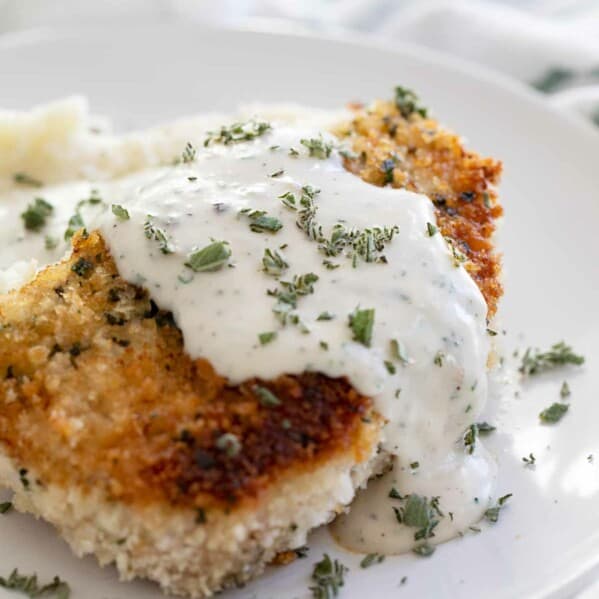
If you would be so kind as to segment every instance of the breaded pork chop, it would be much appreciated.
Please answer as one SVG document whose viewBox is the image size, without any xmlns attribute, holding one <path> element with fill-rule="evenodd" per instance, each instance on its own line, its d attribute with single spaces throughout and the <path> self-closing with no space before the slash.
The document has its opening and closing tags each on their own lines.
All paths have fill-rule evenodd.
<svg viewBox="0 0 599 599">
<path fill-rule="evenodd" d="M 205 360 L 192 360 L 185 353 L 181 334 L 170 314 L 159 309 L 144 290 L 122 279 L 99 233 L 75 236 L 72 256 L 61 263 L 47 268 L 24 287 L 0 298 L 0 482 L 14 489 L 16 508 L 34 513 L 54 524 L 79 556 L 93 552 L 103 564 L 114 561 L 124 578 L 143 576 L 159 582 L 165 590 L 199 598 L 254 577 L 279 553 L 303 544 L 307 531 L 333 518 L 380 465 L 377 449 L 383 423 L 368 398 L 357 393 L 345 379 L 331 379 L 316 373 L 281 377 L 272 381 L 250 380 L 232 387 Z M 500 164 L 464 151 L 457 137 L 415 111 L 405 114 L 398 102 L 380 102 L 367 110 L 359 108 L 353 121 L 342 125 L 336 133 L 350 141 L 355 153 L 346 159 L 347 168 L 372 184 L 405 187 L 428 194 L 436 205 L 440 229 L 466 258 L 466 265 L 486 298 L 491 316 L 501 292 L 498 261 L 490 241 L 495 219 L 501 214 L 493 187 L 499 175 Z M 282 401 L 276 406 L 269 405 L 260 389 L 270 390 Z"/>
<path fill-rule="evenodd" d="M 255 576 L 278 552 L 304 544 L 306 531 L 330 519 L 351 499 L 354 489 L 370 474 L 382 420 L 372 413 L 371 400 L 356 393 L 345 380 L 332 380 L 316 373 L 281 377 L 272 381 L 249 380 L 233 388 L 203 360 L 192 361 L 184 352 L 181 335 L 169 313 L 161 312 L 144 291 L 122 280 L 99 234 L 76 238 L 71 258 L 47 269 L 19 291 L 0 297 L 0 404 L 0 438 L 4 455 L 0 463 L 0 480 L 14 489 L 17 508 L 33 512 L 56 525 L 78 555 L 94 552 L 103 564 L 115 560 L 123 575 L 151 577 L 171 592 L 200 596 Z M 267 405 L 257 390 L 270 389 L 281 400 L 278 406 Z"/>
</svg>

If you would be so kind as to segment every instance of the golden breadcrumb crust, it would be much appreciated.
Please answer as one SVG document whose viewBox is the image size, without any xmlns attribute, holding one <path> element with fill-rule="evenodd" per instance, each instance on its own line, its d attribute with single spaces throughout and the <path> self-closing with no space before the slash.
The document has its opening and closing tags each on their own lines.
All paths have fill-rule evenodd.
<svg viewBox="0 0 599 599">
<path fill-rule="evenodd" d="M 371 400 L 358 394 L 344 379 L 333 380 L 316 373 L 280 377 L 272 381 L 249 380 L 238 386 L 229 386 L 205 360 L 191 360 L 184 351 L 181 334 L 169 313 L 161 312 L 143 290 L 121 279 L 99 233 L 75 239 L 72 257 L 48 268 L 21 289 L 0 297 L 0 441 L 13 461 L 35 471 L 41 482 L 97 490 L 101 487 L 110 499 L 133 503 L 159 502 L 205 509 L 215 505 L 230 506 L 240 499 L 250 500 L 283 472 L 304 471 L 340 452 L 350 452 L 356 463 L 370 455 L 378 437 L 379 421 L 371 413 Z M 268 389 L 281 401 L 277 406 L 264 405 L 256 386 Z"/>
<path fill-rule="evenodd" d="M 503 214 L 494 186 L 498 183 L 502 167 L 500 162 L 491 158 L 483 158 L 465 148 L 457 135 L 442 128 L 435 120 L 421 116 L 416 110 L 405 117 L 395 101 L 378 101 L 366 108 L 359 105 L 353 105 L 354 119 L 335 128 L 335 134 L 349 142 L 354 154 L 345 159 L 346 168 L 368 182 L 379 186 L 388 185 L 426 194 L 435 205 L 440 230 L 467 259 L 465 266 L 479 287 L 487 303 L 489 320 L 495 314 L 498 301 L 502 294 L 500 279 L 500 260 L 494 248 L 492 238 L 495 228 L 495 221 Z"/>
</svg>

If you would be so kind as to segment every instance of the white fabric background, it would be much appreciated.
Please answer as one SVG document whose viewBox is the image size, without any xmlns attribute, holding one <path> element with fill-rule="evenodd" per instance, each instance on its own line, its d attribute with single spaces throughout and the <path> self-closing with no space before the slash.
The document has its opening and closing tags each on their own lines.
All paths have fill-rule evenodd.
<svg viewBox="0 0 599 599">
<path fill-rule="evenodd" d="M 109 23 L 114 20 L 130 22 L 132 26 L 140 22 L 185 20 L 221 24 L 251 26 L 252 22 L 278 29 L 305 29 L 336 33 L 355 30 L 394 40 L 413 42 L 490 67 L 528 83 L 544 83 L 545 91 L 552 94 L 550 101 L 581 113 L 599 123 L 599 0 L 100 0 L 0 0 L 0 33 L 42 26 Z"/>
<path fill-rule="evenodd" d="M 216 23 L 245 24 L 251 19 L 262 18 L 282 20 L 307 28 L 326 31 L 357 30 L 414 42 L 485 64 L 520 78 L 533 78 L 544 69 L 558 66 L 583 69 L 599 66 L 599 0 L 176 0 L 29 0 L 0 0 L 0 33 L 39 26 L 107 22 L 116 19 L 129 21 L 133 24 L 141 21 L 186 19 Z"/>
</svg>

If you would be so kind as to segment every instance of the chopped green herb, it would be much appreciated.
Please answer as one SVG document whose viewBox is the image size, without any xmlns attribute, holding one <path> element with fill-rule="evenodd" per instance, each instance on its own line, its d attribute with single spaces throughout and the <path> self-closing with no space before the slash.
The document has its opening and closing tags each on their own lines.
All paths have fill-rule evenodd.
<svg viewBox="0 0 599 599">
<path fill-rule="evenodd" d="M 451 251 L 452 256 L 453 266 L 457 268 L 467 260 L 466 255 L 461 252 L 456 246 L 452 238 L 448 237 L 445 237 L 445 240 Z"/>
<path fill-rule="evenodd" d="M 364 569 L 374 565 L 382 563 L 385 559 L 385 555 L 380 554 L 376 553 L 372 553 L 367 555 L 362 559 L 360 563 L 360 567 Z"/>
<path fill-rule="evenodd" d="M 98 195 L 98 191 L 92 188 L 90 197 L 78 202 L 75 213 L 70 218 L 68 222 L 68 226 L 64 234 L 64 241 L 70 241 L 74 234 L 85 226 L 80 210 L 82 206 L 89 205 L 93 206 L 104 203 Z"/>
<path fill-rule="evenodd" d="M 277 302 L 273 311 L 282 324 L 287 324 L 288 321 L 294 324 L 299 324 L 299 316 L 292 314 L 292 310 L 296 308 L 299 296 L 307 295 L 313 293 L 314 289 L 313 285 L 319 278 L 315 273 L 307 273 L 303 275 L 294 275 L 293 281 L 280 281 L 279 284 L 282 289 L 269 290 L 267 294 L 277 298 Z"/>
<path fill-rule="evenodd" d="M 393 182 L 394 174 L 394 170 L 396 165 L 396 161 L 393 157 L 384 160 L 381 164 L 381 170 L 384 175 L 384 183 L 385 185 L 389 184 Z"/>
<path fill-rule="evenodd" d="M 444 366 L 443 365 L 443 362 L 445 355 L 442 351 L 438 351 L 435 355 L 434 360 L 434 364 L 440 367 Z"/>
<path fill-rule="evenodd" d="M 269 176 L 272 178 L 277 178 L 283 175 L 284 173 L 284 169 L 279 169 L 281 170 L 276 171 Z"/>
<path fill-rule="evenodd" d="M 349 229 L 343 223 L 338 223 L 333 226 L 329 238 L 324 234 L 322 225 L 317 222 L 315 218 L 317 208 L 314 203 L 314 198 L 317 192 L 313 190 L 313 194 L 303 194 L 300 201 L 302 207 L 298 214 L 297 226 L 303 230 L 310 239 L 317 242 L 319 251 L 328 257 L 336 257 L 342 254 L 352 261 L 353 266 L 357 266 L 357 259 L 362 258 L 365 262 L 387 264 L 386 256 L 381 253 L 385 249 L 385 244 L 391 242 L 393 238 L 399 231 L 399 226 L 387 227 L 377 227 L 362 229 Z"/>
<path fill-rule="evenodd" d="M 529 453 L 529 457 L 522 457 L 522 461 L 528 466 L 532 466 L 536 463 L 536 459 L 533 453 Z"/>
<path fill-rule="evenodd" d="M 246 208 L 241 210 L 240 209 L 240 214 L 248 217 L 250 221 L 249 225 L 251 230 L 258 233 L 270 232 L 274 233 L 280 230 L 284 226 L 278 218 L 270 216 L 264 211 Z"/>
<path fill-rule="evenodd" d="M 349 315 L 349 325 L 353 333 L 353 340 L 358 342 L 367 347 L 371 345 L 375 315 L 375 309 L 362 309 L 356 308 L 353 313 Z"/>
<path fill-rule="evenodd" d="M 85 199 L 80 200 L 77 204 L 76 210 L 79 211 L 82 207 L 86 205 L 95 206 L 104 203 L 102 199 L 99 195 L 99 191 L 96 189 L 91 189 L 90 193 L 90 197 Z"/>
<path fill-rule="evenodd" d="M 487 520 L 492 523 L 496 523 L 498 520 L 500 512 L 509 498 L 512 497 L 512 492 L 499 498 L 496 505 L 486 510 L 484 515 Z"/>
<path fill-rule="evenodd" d="M 268 407 L 275 407 L 281 405 L 281 400 L 273 393 L 267 388 L 259 385 L 255 385 L 252 389 L 254 393 L 258 396 L 259 401 L 263 406 Z"/>
<path fill-rule="evenodd" d="M 387 263 L 387 257 L 380 253 L 385 249 L 385 244 L 392 241 L 393 237 L 400 231 L 397 225 L 392 227 L 379 227 L 367 228 L 361 231 L 352 231 L 348 236 L 348 242 L 350 242 L 354 253 L 349 255 L 354 259 L 358 256 L 368 263 L 372 262 Z M 331 241 L 334 245 L 338 243 L 334 238 L 335 230 L 331 237 Z"/>
<path fill-rule="evenodd" d="M 27 185 L 33 187 L 40 187 L 44 184 L 42 182 L 24 173 L 16 173 L 13 178 L 14 182 L 18 184 Z"/>
<path fill-rule="evenodd" d="M 289 156 L 294 157 L 295 157 L 299 156 L 299 152 L 295 149 L 292 146 L 289 150 Z"/>
<path fill-rule="evenodd" d="M 410 468 L 413 469 L 418 469 L 419 467 L 419 462 L 417 461 L 410 463 Z"/>
<path fill-rule="evenodd" d="M 290 319 L 291 323 L 298 326 L 299 329 L 302 334 L 307 334 L 311 333 L 309 328 L 305 323 L 300 320 L 299 316 L 295 315 L 292 315 Z"/>
<path fill-rule="evenodd" d="M 35 198 L 33 203 L 29 204 L 26 210 L 21 215 L 26 230 L 38 232 L 46 225 L 46 220 L 54 211 L 54 207 L 48 202 L 42 198 Z"/>
<path fill-rule="evenodd" d="M 312 294 L 314 290 L 313 285 L 320 279 L 315 273 L 307 273 L 303 275 L 294 275 L 292 282 L 281 281 L 281 285 L 289 292 L 295 293 L 298 295 L 305 295 Z"/>
<path fill-rule="evenodd" d="M 296 201 L 295 195 L 291 192 L 286 192 L 278 197 L 286 207 L 292 210 L 297 210 Z"/>
<path fill-rule="evenodd" d="M 388 496 L 391 498 L 400 500 L 404 499 L 404 497 L 400 495 L 400 494 L 395 487 L 392 487 L 390 491 Z"/>
<path fill-rule="evenodd" d="M 184 265 L 196 272 L 214 272 L 221 269 L 228 261 L 231 255 L 231 251 L 226 241 L 215 241 L 199 250 L 198 250 L 189 255 Z"/>
<path fill-rule="evenodd" d="M 225 433 L 219 437 L 216 441 L 216 445 L 217 449 L 221 450 L 229 457 L 234 457 L 240 452 L 241 448 L 241 442 L 235 434 L 231 433 Z"/>
<path fill-rule="evenodd" d="M 196 150 L 193 145 L 189 142 L 187 142 L 183 152 L 181 156 L 181 161 L 184 163 L 188 163 L 193 162 L 196 158 L 196 154 L 197 154 Z"/>
<path fill-rule="evenodd" d="M 427 232 L 430 237 L 434 236 L 437 232 L 438 230 L 436 226 L 429 222 L 427 222 Z"/>
<path fill-rule="evenodd" d="M 278 251 L 267 249 L 264 250 L 264 255 L 262 259 L 263 271 L 267 274 L 273 276 L 279 276 L 290 266 L 285 259 Z"/>
<path fill-rule="evenodd" d="M 487 334 L 490 336 L 497 336 L 498 333 L 494 330 L 489 328 L 487 328 Z"/>
<path fill-rule="evenodd" d="M 340 267 L 340 264 L 333 263 L 332 261 L 328 260 L 323 260 L 323 265 L 329 270 L 333 270 Z"/>
<path fill-rule="evenodd" d="M 427 542 L 416 546 L 412 549 L 413 553 L 422 557 L 428 557 L 432 555 L 435 551 L 435 547 Z"/>
<path fill-rule="evenodd" d="M 14 569 L 7 579 L 0 577 L 0 587 L 20 592 L 26 595 L 31 599 L 39 597 L 52 597 L 55 599 L 69 599 L 70 595 L 70 586 L 56 575 L 52 582 L 44 585 L 39 585 L 36 574 L 28 576 L 19 574 L 18 570 Z"/>
<path fill-rule="evenodd" d="M 561 420 L 561 419 L 569 409 L 569 405 L 561 403 L 553 403 L 550 407 L 542 411 L 539 415 L 540 418 L 543 423 L 550 424 L 556 423 Z"/>
<path fill-rule="evenodd" d="M 539 92 L 550 93 L 563 86 L 575 77 L 576 73 L 571 69 L 559 67 L 554 67 L 547 70 L 545 74 L 538 80 L 532 83 L 533 87 L 537 89 Z"/>
<path fill-rule="evenodd" d="M 250 229 L 255 232 L 275 232 L 281 229 L 283 225 L 281 221 L 274 217 L 263 215 L 261 215 L 252 220 L 250 225 Z"/>
<path fill-rule="evenodd" d="M 392 357 L 400 361 L 404 365 L 409 363 L 409 359 L 407 355 L 406 349 L 403 343 L 395 339 L 390 340 L 391 353 Z"/>
<path fill-rule="evenodd" d="M 523 357 L 519 371 L 525 376 L 537 374 L 566 364 L 581 365 L 586 361 L 583 356 L 575 354 L 570 346 L 569 346 L 562 341 L 555 344 L 546 352 L 541 352 L 537 349 L 533 350 L 529 347 Z"/>
<path fill-rule="evenodd" d="M 560 397 L 563 398 L 570 396 L 571 392 L 568 384 L 567 381 L 563 381 L 560 391 Z"/>
<path fill-rule="evenodd" d="M 81 229 L 85 227 L 85 224 L 79 212 L 75 212 L 70 218 L 68 222 L 68 226 L 64 234 L 64 241 L 70 241 L 74 234 Z"/>
<path fill-rule="evenodd" d="M 425 544 L 417 545 L 414 549 L 415 552 L 424 555 L 428 555 L 433 552 L 427 553 L 427 549 L 421 549 L 421 547 L 428 547 L 428 543 L 426 540 L 434 536 L 434 530 L 439 523 L 439 518 L 445 517 L 439 506 L 439 497 L 432 497 L 430 500 L 426 497 L 418 495 L 414 493 L 402 498 L 394 488 L 389 494 L 390 498 L 398 499 L 406 503 L 401 507 L 393 507 L 394 514 L 398 523 L 417 529 L 414 535 L 414 541 L 420 541 L 424 540 Z"/>
<path fill-rule="evenodd" d="M 320 341 L 319 344 L 321 348 L 321 349 L 325 350 L 325 351 L 329 349 L 329 347 L 328 343 L 324 341 Z"/>
<path fill-rule="evenodd" d="M 253 140 L 269 131 L 271 127 L 270 123 L 251 120 L 248 121 L 235 123 L 229 126 L 222 126 L 217 132 L 209 132 L 208 136 L 204 142 L 205 147 L 212 143 L 220 143 L 226 145 L 249 141 Z"/>
<path fill-rule="evenodd" d="M 273 331 L 271 332 L 267 332 L 261 333 L 258 335 L 261 345 L 266 345 L 271 342 L 277 337 L 277 333 Z"/>
<path fill-rule="evenodd" d="M 82 257 L 81 257 L 71 266 L 71 270 L 77 274 L 78 276 L 86 278 L 90 275 L 94 268 L 94 264 L 88 260 Z"/>
<path fill-rule="evenodd" d="M 473 453 L 476 445 L 476 441 L 478 434 L 478 426 L 475 424 L 471 424 L 466 430 L 463 437 L 464 446 L 469 454 Z"/>
<path fill-rule="evenodd" d="M 476 424 L 476 427 L 478 431 L 478 433 L 484 435 L 484 434 L 488 434 L 496 430 L 496 427 L 486 422 L 481 422 Z"/>
<path fill-rule="evenodd" d="M 427 109 L 421 105 L 418 97 L 412 90 L 399 86 L 395 86 L 395 104 L 403 117 L 408 118 L 415 113 L 424 118 L 427 118 Z"/>
<path fill-rule="evenodd" d="M 321 312 L 317 318 L 317 321 L 329 321 L 334 319 L 335 317 L 334 315 L 327 311 L 323 311 L 325 312 Z"/>
<path fill-rule="evenodd" d="M 396 373 L 396 368 L 394 364 L 390 361 L 384 361 L 384 364 L 388 372 L 388 373 L 392 375 Z"/>
<path fill-rule="evenodd" d="M 308 554 L 309 550 L 309 546 L 304 546 L 294 549 L 294 553 L 295 552 L 297 557 L 301 559 L 306 558 Z"/>
<path fill-rule="evenodd" d="M 442 516 L 438 504 L 438 497 L 433 497 L 430 501 L 425 497 L 413 493 L 407 496 L 405 505 L 403 509 L 403 523 L 408 526 L 418 528 L 423 530 L 422 534 L 416 533 L 415 538 L 428 538 L 438 523 L 437 516 Z"/>
<path fill-rule="evenodd" d="M 128 210 L 122 206 L 117 204 L 113 204 L 111 208 L 112 209 L 112 213 L 116 216 L 118 220 L 123 221 L 129 220 L 130 216 Z"/>
<path fill-rule="evenodd" d="M 323 239 L 322 226 L 315 221 L 317 207 L 314 202 L 315 197 L 320 193 L 319 189 L 312 188 L 311 186 L 303 186 L 299 202 L 301 207 L 298 213 L 298 219 L 296 223 L 299 228 L 304 231 L 310 240 L 319 241 Z"/>
<path fill-rule="evenodd" d="M 12 502 L 8 501 L 9 502 L 4 502 L 0 503 L 0 514 L 5 514 L 12 510 L 13 506 Z"/>
<path fill-rule="evenodd" d="M 154 225 L 152 221 L 152 217 L 148 215 L 148 219 L 144 223 L 144 233 L 146 238 L 152 240 L 157 241 L 159 246 L 160 251 L 164 254 L 170 254 L 174 252 L 167 234 L 160 228 Z"/>
<path fill-rule="evenodd" d="M 323 140 L 322 135 L 318 139 L 314 138 L 306 139 L 301 139 L 300 143 L 308 149 L 310 157 L 314 157 L 320 159 L 324 159 L 329 158 L 333 149 L 333 145 Z"/>
<path fill-rule="evenodd" d="M 313 599 L 330 599 L 337 596 L 340 588 L 344 586 L 344 576 L 348 569 L 337 560 L 332 561 L 328 554 L 324 554 L 323 559 L 315 564 L 312 574 L 312 579 L 316 585 L 310 587 Z"/>
</svg>

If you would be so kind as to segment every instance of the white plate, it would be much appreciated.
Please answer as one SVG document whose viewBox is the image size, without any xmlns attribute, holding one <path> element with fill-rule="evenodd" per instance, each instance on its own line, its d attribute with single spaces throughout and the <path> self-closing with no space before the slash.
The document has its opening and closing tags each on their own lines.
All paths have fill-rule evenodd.
<svg viewBox="0 0 599 599">
<path fill-rule="evenodd" d="M 313 535 L 309 557 L 285 568 L 273 569 L 260 580 L 226 597 L 270 599 L 307 597 L 311 566 L 326 550 L 336 554 L 351 568 L 341 597 L 410 597 L 510 599 L 520 597 L 568 597 L 594 579 L 599 563 L 599 374 L 599 241 L 595 227 L 599 220 L 599 135 L 576 120 L 556 113 L 533 95 L 506 80 L 419 49 L 402 47 L 391 49 L 362 43 L 252 32 L 209 31 L 195 27 L 178 26 L 134 29 L 125 27 L 57 33 L 43 32 L 0 39 L 0 105 L 18 109 L 76 92 L 88 95 L 95 111 L 114 117 L 119 128 L 137 128 L 201 110 L 230 109 L 246 101 L 292 101 L 327 107 L 389 95 L 395 83 L 415 88 L 441 121 L 466 136 L 473 149 L 502 159 L 506 168 L 501 190 L 506 216 L 500 241 L 505 252 L 505 294 L 500 317 L 509 334 L 503 340 L 507 352 L 531 344 L 543 347 L 563 338 L 588 357 L 583 370 L 544 377 L 526 387 L 519 399 L 508 393 L 491 413 L 498 430 L 488 441 L 501 466 L 498 493 L 514 492 L 513 500 L 496 525 L 439 547 L 432 559 L 401 555 L 367 570 L 359 570 L 359 558 L 335 548 L 325 530 Z M 0 519 L 0 570 L 8 572 L 14 567 L 48 578 L 57 573 L 72 583 L 74 599 L 146 599 L 162 597 L 156 587 L 148 583 L 118 583 L 114 568 L 100 569 L 93 559 L 77 560 L 49 526 L 14 513 Z M 559 398 L 560 382 L 566 374 L 572 388 L 571 410 L 558 426 L 540 426 L 538 412 Z M 536 469 L 524 468 L 521 458 L 533 451 L 537 459 Z M 589 463 L 586 456 L 595 453 L 595 463 Z M 402 576 L 409 577 L 406 584 L 398 588 Z"/>
</svg>

